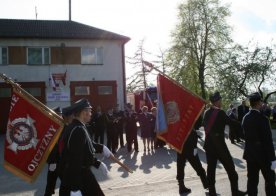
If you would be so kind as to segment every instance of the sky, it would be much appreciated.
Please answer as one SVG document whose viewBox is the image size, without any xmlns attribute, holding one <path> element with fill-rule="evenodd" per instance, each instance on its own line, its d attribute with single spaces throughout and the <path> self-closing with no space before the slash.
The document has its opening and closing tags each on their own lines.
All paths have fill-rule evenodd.
<svg viewBox="0 0 276 196">
<path fill-rule="evenodd" d="M 178 4 L 186 0 L 95 0 L 71 0 L 72 8 L 71 16 L 72 20 L 102 29 L 130 37 L 131 39 L 125 46 L 125 50 L 126 56 L 131 57 L 137 49 L 140 42 L 144 39 L 144 47 L 147 51 L 157 55 L 160 54 L 160 50 L 165 51 L 170 45 L 170 36 L 172 31 L 177 23 L 178 8 Z M 276 0 L 220 0 L 224 3 L 231 3 L 230 9 L 232 14 L 228 21 L 233 28 L 233 35 L 234 41 L 241 44 L 246 44 L 250 41 L 258 42 L 261 45 L 270 45 L 274 37 L 276 37 Z M 0 18 L 21 19 L 36 19 L 36 9 L 37 11 L 37 19 L 42 20 L 69 20 L 69 0 L 0 0 Z M 127 76 L 132 74 L 130 65 L 126 67 Z"/>
</svg>

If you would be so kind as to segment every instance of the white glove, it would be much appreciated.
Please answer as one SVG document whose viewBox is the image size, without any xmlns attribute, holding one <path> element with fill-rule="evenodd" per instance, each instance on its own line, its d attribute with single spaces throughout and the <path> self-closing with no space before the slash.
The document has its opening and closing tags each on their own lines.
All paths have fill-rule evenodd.
<svg viewBox="0 0 276 196">
<path fill-rule="evenodd" d="M 271 162 L 271 170 L 275 170 L 276 168 L 276 160 L 275 160 Z"/>
<path fill-rule="evenodd" d="M 80 190 L 76 191 L 70 191 L 70 196 L 82 196 L 82 194 Z"/>
<path fill-rule="evenodd" d="M 228 139 L 229 139 L 229 133 L 225 133 L 225 138 Z"/>
<path fill-rule="evenodd" d="M 195 156 L 196 156 L 198 152 L 196 147 L 195 149 L 194 147 L 193 154 Z"/>
<path fill-rule="evenodd" d="M 103 146 L 103 153 L 105 157 L 109 158 L 111 156 L 109 155 L 113 155 L 111 151 L 104 145 Z"/>
<path fill-rule="evenodd" d="M 99 167 L 99 168 L 105 176 L 107 176 L 108 170 L 106 165 L 105 165 L 102 161 Z"/>
<path fill-rule="evenodd" d="M 53 171 L 52 172 L 56 170 L 56 164 L 50 164 L 49 167 L 49 171 Z"/>
</svg>

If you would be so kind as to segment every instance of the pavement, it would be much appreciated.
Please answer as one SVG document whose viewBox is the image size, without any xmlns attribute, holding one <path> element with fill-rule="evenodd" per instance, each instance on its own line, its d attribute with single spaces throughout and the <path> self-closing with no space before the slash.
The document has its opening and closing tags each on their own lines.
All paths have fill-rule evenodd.
<svg viewBox="0 0 276 196">
<path fill-rule="evenodd" d="M 102 155 L 97 155 L 99 159 L 103 161 L 108 166 L 109 172 L 105 177 L 99 170 L 93 169 L 93 171 L 106 196 L 161 196 L 172 196 L 179 195 L 178 191 L 178 187 L 176 179 L 176 152 L 167 146 L 148 152 L 144 152 L 141 138 L 139 136 L 139 153 L 134 152 L 128 153 L 126 148 L 120 148 L 117 152 L 116 157 L 135 172 L 129 173 L 122 168 L 117 164 L 108 159 L 104 159 Z M 39 196 L 43 196 L 46 183 L 47 170 L 46 165 L 43 170 L 34 183 L 29 183 L 22 180 L 18 177 L 12 174 L 3 168 L 3 164 L 0 165 L 0 196 L 28 196 L 32 195 Z M 246 190 L 247 177 L 246 162 L 242 158 L 244 144 L 231 144 L 229 140 L 225 140 L 231 153 L 239 176 L 239 185 L 241 190 Z M 185 185 L 193 190 L 188 196 L 195 196 L 208 195 L 208 191 L 204 189 L 198 176 L 188 162 L 185 171 Z M 216 187 L 218 195 L 225 196 L 230 196 L 231 194 L 229 179 L 222 165 L 218 163 L 216 173 Z M 198 145 L 200 158 L 204 168 L 207 169 L 205 153 L 203 149 L 204 140 L 200 139 Z M 1 151 L 0 162 L 3 163 L 3 149 L 5 136 L 0 134 L 0 149 Z M 265 195 L 264 188 L 264 179 L 260 174 L 259 191 L 260 196 Z M 272 130 L 274 146 L 276 146 L 276 130 Z M 202 127 L 198 132 L 204 139 L 204 133 Z M 58 181 L 55 195 L 58 196 L 59 179 Z"/>
</svg>

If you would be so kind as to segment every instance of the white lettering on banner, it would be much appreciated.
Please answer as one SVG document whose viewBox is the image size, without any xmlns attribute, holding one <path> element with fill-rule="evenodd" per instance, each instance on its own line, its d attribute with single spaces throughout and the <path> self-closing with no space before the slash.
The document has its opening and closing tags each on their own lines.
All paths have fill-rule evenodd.
<svg viewBox="0 0 276 196">
<path fill-rule="evenodd" d="M 32 160 L 28 166 L 28 171 L 32 172 L 38 167 L 39 163 L 41 160 L 48 146 L 57 130 L 51 125 L 48 130 L 44 136 L 40 145 L 37 150 L 35 155 Z"/>
<path fill-rule="evenodd" d="M 17 102 L 18 102 L 19 98 L 18 96 L 17 98 L 17 96 L 13 94 L 11 101 L 10 111 L 10 113 Z"/>
</svg>

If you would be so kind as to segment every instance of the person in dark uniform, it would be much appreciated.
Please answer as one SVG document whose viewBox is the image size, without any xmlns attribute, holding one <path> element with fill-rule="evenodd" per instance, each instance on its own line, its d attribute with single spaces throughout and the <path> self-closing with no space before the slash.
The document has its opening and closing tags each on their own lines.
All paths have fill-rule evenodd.
<svg viewBox="0 0 276 196">
<path fill-rule="evenodd" d="M 151 109 L 150 120 L 151 128 L 150 132 L 151 138 L 150 136 L 151 143 L 151 147 L 152 151 L 154 149 L 156 149 L 156 121 L 157 109 L 156 107 L 152 107 Z"/>
<path fill-rule="evenodd" d="M 94 143 L 90 137 L 88 131 L 86 127 L 86 123 L 90 122 L 91 114 L 91 106 L 87 99 L 82 99 L 71 105 L 74 109 L 74 114 L 75 118 L 71 124 L 67 127 L 64 134 L 63 139 L 64 146 L 62 151 L 60 163 L 61 183 L 60 188 L 59 195 L 64 196 L 92 196 L 90 195 L 100 196 L 104 195 L 94 175 L 90 169 L 91 166 L 98 168 L 107 173 L 107 168 L 105 164 L 101 162 L 95 157 L 95 153 L 103 153 L 105 157 L 110 157 L 112 154 L 107 147 L 101 144 Z"/>
<path fill-rule="evenodd" d="M 240 133 L 242 132 L 241 127 L 241 125 L 239 124 L 232 126 L 229 127 L 229 138 L 232 144 L 235 144 L 237 142 L 241 142 L 240 136 L 239 132 Z M 234 108 L 233 108 L 230 114 L 228 115 L 230 118 L 235 120 L 238 121 L 238 119 L 236 111 L 238 109 Z"/>
<path fill-rule="evenodd" d="M 231 186 L 232 196 L 239 196 L 247 194 L 239 190 L 238 187 L 238 175 L 235 169 L 234 163 L 231 155 L 225 142 L 224 130 L 226 124 L 231 125 L 239 123 L 239 122 L 234 121 L 228 117 L 224 111 L 220 109 L 221 105 L 221 97 L 219 92 L 216 92 L 210 96 L 210 100 L 212 104 L 210 108 L 204 112 L 203 123 L 205 130 L 205 141 L 204 148 L 206 152 L 207 162 L 207 177 L 208 181 L 209 195 L 212 196 L 216 195 L 215 182 L 215 173 L 218 159 L 222 163 L 228 175 L 230 182 Z"/>
<path fill-rule="evenodd" d="M 59 157 L 58 142 L 54 147 L 49 156 L 47 160 L 48 165 L 47 182 L 45 191 L 44 196 L 50 196 L 55 193 L 55 190 L 56 182 L 58 178 L 58 169 Z M 57 107 L 53 109 L 58 115 L 62 115 L 65 124 L 60 136 L 61 139 L 63 133 L 65 129 L 72 121 L 73 117 L 73 113 L 70 106 L 62 109 L 59 107 Z"/>
<path fill-rule="evenodd" d="M 115 108 L 114 115 L 116 119 L 116 123 L 115 126 L 116 124 L 117 135 L 118 139 L 117 140 L 116 148 L 118 148 L 118 144 L 120 144 L 120 147 L 123 148 L 124 146 L 124 140 L 123 136 L 124 130 L 124 120 L 125 122 L 124 115 L 124 111 L 120 110 L 119 110 L 118 106 Z"/>
<path fill-rule="evenodd" d="M 246 102 L 244 99 L 241 104 L 242 105 L 239 105 L 237 109 L 238 109 L 238 118 L 239 122 L 242 122 L 242 120 L 246 113 L 247 114 L 249 112 L 249 108 L 246 104 Z"/>
<path fill-rule="evenodd" d="M 200 178 L 202 182 L 204 189 L 208 189 L 208 183 L 205 170 L 204 169 L 200 161 L 197 151 L 197 145 L 198 137 L 196 130 L 199 129 L 201 124 L 202 118 L 199 118 L 187 139 L 183 147 L 183 149 L 181 153 L 177 153 L 177 174 L 176 178 L 178 182 L 179 188 L 179 194 L 187 193 L 191 193 L 191 189 L 187 188 L 184 183 L 184 170 L 186 163 L 187 159 L 191 165 L 197 173 L 197 174 Z"/>
<path fill-rule="evenodd" d="M 126 112 L 126 116 L 125 120 L 126 122 L 125 133 L 126 131 L 127 148 L 128 152 L 131 152 L 132 148 L 132 144 L 134 144 L 134 148 L 135 152 L 139 152 L 138 146 L 137 133 L 137 128 L 136 124 L 138 119 L 137 118 L 137 114 L 132 110 L 128 110 L 130 111 Z"/>
<path fill-rule="evenodd" d="M 99 107 L 98 105 L 97 110 L 94 116 L 93 117 L 92 121 L 94 125 L 95 129 L 95 133 L 94 140 L 97 144 L 98 142 L 99 138 L 100 139 L 100 143 L 103 144 L 104 144 L 104 135 L 106 128 L 106 119 L 105 114 L 102 113 L 100 105 Z"/>
<path fill-rule="evenodd" d="M 151 116 L 148 112 L 148 108 L 147 106 L 143 106 L 141 110 L 142 110 L 142 113 L 139 113 L 138 116 L 138 120 L 140 125 L 141 137 L 143 141 L 144 148 L 144 152 L 146 152 L 146 144 L 149 152 L 150 151 L 151 135 L 151 121 L 150 123 Z"/>
<path fill-rule="evenodd" d="M 113 112 L 113 108 L 110 108 L 107 113 L 106 116 L 106 122 L 107 140 L 107 147 L 115 154 L 117 150 L 118 142 L 118 136 L 116 126 L 117 121 L 116 117 Z"/>
<path fill-rule="evenodd" d="M 275 152 L 273 144 L 272 136 L 269 119 L 260 112 L 262 105 L 261 97 L 259 93 L 254 93 L 249 96 L 249 99 L 251 108 L 250 112 L 245 115 L 243 120 L 242 125 L 245 135 L 245 145 L 243 158 L 247 161 L 247 175 L 248 179 L 247 186 L 248 196 L 257 196 L 258 192 L 259 172 L 261 171 L 263 176 L 265 180 L 265 191 L 267 196 L 276 196 L 275 179 L 275 175 L 276 161 Z"/>
<path fill-rule="evenodd" d="M 246 102 L 244 99 L 241 104 L 242 105 L 239 105 L 237 109 L 238 111 L 238 120 L 241 124 L 243 118 L 245 115 L 246 114 L 249 112 L 249 108 L 246 104 Z M 237 135 L 240 139 L 244 139 L 244 134 L 242 129 L 241 128 L 237 130 L 237 132 L 238 130 Z"/>
<path fill-rule="evenodd" d="M 45 190 L 44 196 L 50 196 L 53 194 L 55 194 L 55 190 L 56 182 L 58 178 L 57 166 L 58 160 L 58 154 L 57 145 L 55 145 L 47 159 L 48 167 L 47 178 L 47 182 Z M 62 110 L 60 107 L 56 107 L 52 109 L 54 112 L 60 116 L 62 116 Z"/>
</svg>

